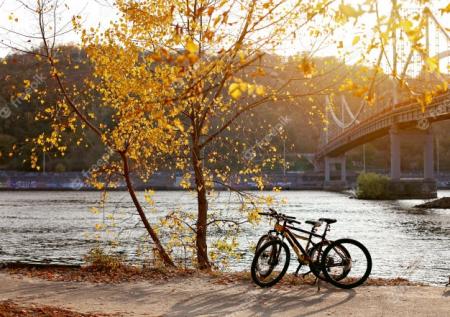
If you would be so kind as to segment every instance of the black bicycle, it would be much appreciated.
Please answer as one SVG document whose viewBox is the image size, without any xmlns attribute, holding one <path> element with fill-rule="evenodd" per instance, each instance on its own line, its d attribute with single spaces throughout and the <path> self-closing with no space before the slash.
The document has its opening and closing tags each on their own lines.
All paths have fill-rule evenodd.
<svg viewBox="0 0 450 317">
<path fill-rule="evenodd" d="M 261 287 L 271 287 L 280 281 L 288 270 L 290 259 L 290 248 L 285 242 L 285 238 L 297 256 L 299 264 L 295 272 L 296 276 L 303 265 L 308 265 L 310 270 L 305 275 L 313 273 L 316 277 L 340 288 L 348 289 L 356 287 L 364 283 L 370 275 L 372 267 L 372 260 L 369 252 L 363 244 L 355 240 L 346 238 L 333 241 L 325 239 L 331 224 L 336 222 L 336 219 L 321 218 L 317 221 L 305 221 L 306 224 L 312 225 L 310 232 L 294 226 L 302 224 L 295 217 L 284 215 L 269 207 L 270 213 L 259 213 L 262 215 L 271 217 L 276 220 L 274 228 L 260 238 L 256 246 L 256 250 L 251 269 L 251 275 L 254 282 Z M 322 234 L 317 233 L 318 228 L 325 223 L 325 227 Z M 303 247 L 298 240 L 305 240 L 307 246 Z"/>
</svg>

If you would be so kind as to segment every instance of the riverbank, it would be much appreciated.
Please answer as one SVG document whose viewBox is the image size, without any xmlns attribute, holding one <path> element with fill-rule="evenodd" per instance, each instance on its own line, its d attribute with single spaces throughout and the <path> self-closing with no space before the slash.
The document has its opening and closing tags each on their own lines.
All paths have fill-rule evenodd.
<svg viewBox="0 0 450 317">
<path fill-rule="evenodd" d="M 36 172 L 4 171 L 0 171 L 0 190 L 7 191 L 19 190 L 36 191 L 90 191 L 97 190 L 85 181 L 90 174 L 86 172 L 63 172 L 59 173 L 53 172 L 40 173 Z M 311 171 L 290 171 L 286 173 L 282 173 L 274 171 L 264 172 L 265 186 L 268 188 L 277 187 L 287 190 L 308 190 L 323 189 L 324 173 Z M 183 174 L 162 171 L 154 173 L 148 181 L 144 182 L 137 177 L 133 177 L 133 183 L 136 190 L 154 189 L 155 190 L 185 190 L 181 184 L 183 180 Z M 242 179 L 241 175 L 233 175 L 228 185 L 240 190 L 259 190 L 258 186 L 252 179 L 251 175 L 247 175 L 248 180 Z M 111 191 L 126 190 L 126 185 L 123 180 L 107 190 Z M 347 176 L 348 184 L 354 186 L 357 175 L 355 172 L 349 172 Z M 229 187 L 216 183 L 214 186 L 216 190 L 229 190 Z M 195 188 L 194 182 L 191 187 Z"/>
<path fill-rule="evenodd" d="M 101 283 L 62 281 L 50 281 L 21 274 L 12 275 L 3 270 L 0 274 L 0 307 L 10 307 L 21 310 L 42 309 L 49 311 L 53 308 L 56 313 L 27 316 L 83 316 L 75 313 L 88 313 L 94 316 L 98 314 L 120 316 L 269 316 L 273 315 L 292 316 L 327 316 L 331 315 L 342 316 L 445 316 L 450 309 L 450 289 L 442 287 L 400 285 L 398 286 L 365 286 L 352 290 L 339 290 L 322 282 L 319 292 L 316 286 L 306 283 L 298 285 L 284 283 L 269 289 L 261 289 L 245 279 L 227 278 L 223 275 L 192 274 L 181 276 L 175 276 L 165 279 L 160 278 L 120 283 Z M 6 314 L 1 316 L 16 316 Z"/>
</svg>

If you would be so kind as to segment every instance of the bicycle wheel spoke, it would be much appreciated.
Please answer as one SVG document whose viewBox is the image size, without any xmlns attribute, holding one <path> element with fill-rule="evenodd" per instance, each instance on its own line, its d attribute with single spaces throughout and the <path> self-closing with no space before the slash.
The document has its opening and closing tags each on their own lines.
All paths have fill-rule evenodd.
<svg viewBox="0 0 450 317">
<path fill-rule="evenodd" d="M 324 274 L 333 285 L 343 288 L 352 288 L 361 285 L 368 277 L 371 271 L 372 263 L 369 251 L 359 242 L 351 239 L 342 239 L 337 241 L 326 249 L 323 254 L 322 265 Z"/>
</svg>

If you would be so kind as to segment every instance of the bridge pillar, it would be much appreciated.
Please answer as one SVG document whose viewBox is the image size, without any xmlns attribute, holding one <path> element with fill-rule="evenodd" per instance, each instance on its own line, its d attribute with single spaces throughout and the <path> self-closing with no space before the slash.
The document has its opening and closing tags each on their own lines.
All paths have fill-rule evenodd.
<svg viewBox="0 0 450 317">
<path fill-rule="evenodd" d="M 342 155 L 338 157 L 325 157 L 324 162 L 324 172 L 325 176 L 324 189 L 329 190 L 335 191 L 339 191 L 343 190 L 347 188 L 346 175 L 346 156 Z M 336 170 L 336 165 L 340 165 L 340 178 L 337 180 L 332 180 L 331 173 Z"/>
<path fill-rule="evenodd" d="M 326 157 L 325 156 L 324 165 L 325 178 L 325 182 L 330 182 L 331 180 L 331 173 L 330 158 Z"/>
<path fill-rule="evenodd" d="M 434 147 L 433 132 L 430 126 L 427 130 L 419 129 L 411 129 L 399 130 L 398 126 L 394 125 L 390 128 L 391 168 L 391 178 L 389 186 L 389 192 L 392 199 L 428 199 L 437 197 L 437 190 L 436 181 L 434 178 Z M 401 152 L 400 148 L 402 139 L 408 140 L 413 140 L 416 142 L 422 142 L 423 146 L 423 158 L 424 162 L 423 173 L 423 179 L 401 179 Z"/>
<path fill-rule="evenodd" d="M 429 128 L 426 132 L 424 146 L 424 179 L 434 179 L 434 143 L 433 132 L 431 128 Z"/>
<path fill-rule="evenodd" d="M 390 175 L 392 180 L 399 180 L 401 176 L 401 158 L 400 137 L 398 127 L 394 124 L 390 129 L 389 133 L 390 137 L 390 163 L 391 171 Z"/>
<path fill-rule="evenodd" d="M 434 179 L 434 135 L 431 127 L 426 130 L 418 130 L 400 131 L 396 125 L 393 125 L 389 131 L 390 137 L 390 141 L 391 177 L 392 180 L 399 180 L 401 177 L 401 142 L 402 138 L 409 138 L 413 137 L 423 141 L 424 175 L 424 179 Z"/>
<path fill-rule="evenodd" d="M 340 157 L 341 173 L 341 181 L 345 183 L 346 181 L 346 156 L 344 155 Z"/>
</svg>

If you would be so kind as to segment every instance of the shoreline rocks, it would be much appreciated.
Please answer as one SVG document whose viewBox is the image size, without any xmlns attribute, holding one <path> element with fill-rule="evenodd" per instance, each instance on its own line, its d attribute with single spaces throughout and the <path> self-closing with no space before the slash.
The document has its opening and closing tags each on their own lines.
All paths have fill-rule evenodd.
<svg viewBox="0 0 450 317">
<path fill-rule="evenodd" d="M 417 208 L 425 208 L 444 209 L 450 209 L 450 197 L 444 197 L 439 199 L 438 199 L 421 204 L 414 206 Z"/>
</svg>

